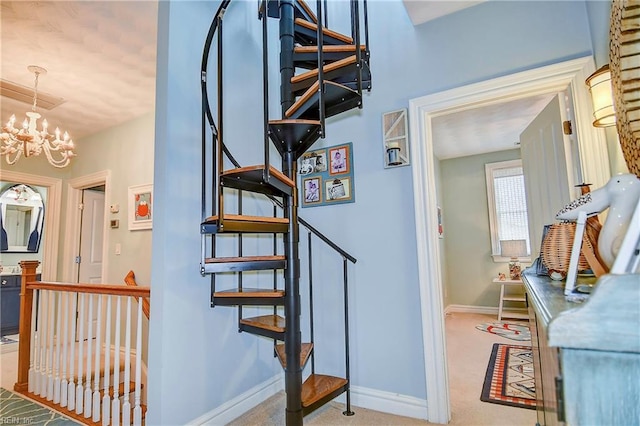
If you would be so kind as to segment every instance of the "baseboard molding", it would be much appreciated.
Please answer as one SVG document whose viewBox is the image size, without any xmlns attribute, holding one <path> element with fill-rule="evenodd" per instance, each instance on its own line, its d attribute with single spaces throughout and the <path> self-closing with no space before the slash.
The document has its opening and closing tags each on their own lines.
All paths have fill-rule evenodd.
<svg viewBox="0 0 640 426">
<path fill-rule="evenodd" d="M 283 374 L 278 374 L 270 379 L 252 388 L 233 399 L 189 422 L 188 425 L 218 425 L 227 424 L 264 401 L 278 392 L 284 389 Z"/>
<path fill-rule="evenodd" d="M 358 407 L 364 408 L 386 413 L 420 419 L 427 419 L 427 409 L 426 400 L 404 395 L 357 386 L 351 386 L 351 398 L 352 410 L 356 412 Z M 344 404 L 346 401 L 346 395 L 342 394 L 335 400 Z"/>
<path fill-rule="evenodd" d="M 445 314 L 457 312 L 458 313 L 467 313 L 486 314 L 497 315 L 498 311 L 498 307 L 479 306 L 465 305 L 461 305 L 453 304 L 447 306 L 444 311 Z"/>
</svg>

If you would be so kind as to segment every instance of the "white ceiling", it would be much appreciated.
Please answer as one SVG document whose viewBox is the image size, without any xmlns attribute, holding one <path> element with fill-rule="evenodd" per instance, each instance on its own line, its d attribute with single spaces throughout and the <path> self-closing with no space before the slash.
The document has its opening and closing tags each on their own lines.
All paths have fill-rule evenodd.
<svg viewBox="0 0 640 426">
<path fill-rule="evenodd" d="M 63 98 L 64 102 L 51 110 L 38 110 L 48 120 L 51 130 L 57 126 L 66 131 L 76 140 L 130 120 L 154 109 L 155 95 L 157 0 L 131 1 L 3 1 L 1 5 L 1 63 L 0 74 L 3 79 L 29 88 L 33 88 L 34 76 L 26 69 L 30 64 L 47 68 L 48 73 L 39 79 L 39 92 Z M 434 118 L 435 154 L 442 159 L 514 148 L 519 134 L 547 102 L 539 98 L 475 109 Z M 479 3 L 479 1 L 451 1 L 403 0 L 412 22 L 417 25 Z M 20 123 L 31 104 L 2 97 L 0 121 L 4 124 L 13 113 Z M 371 49 L 375 56 L 375 45 Z"/>
<path fill-rule="evenodd" d="M 8 1 L 2 0 L 1 4 L 1 78 L 32 89 L 35 77 L 26 68 L 35 64 L 48 70 L 47 74 L 39 77 L 38 92 L 64 98 L 65 102 L 49 111 L 37 109 L 48 121 L 51 129 L 67 130 L 75 140 L 132 119 L 153 110 L 155 101 L 157 1 Z M 20 124 L 24 118 L 24 113 L 32 108 L 29 104 L 2 97 L 0 121 L 5 124 L 13 113 Z"/>
</svg>

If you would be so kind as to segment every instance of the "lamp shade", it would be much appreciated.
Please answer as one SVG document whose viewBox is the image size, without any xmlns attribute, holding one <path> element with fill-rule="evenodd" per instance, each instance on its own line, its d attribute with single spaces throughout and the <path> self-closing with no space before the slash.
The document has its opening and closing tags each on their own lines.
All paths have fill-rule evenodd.
<svg viewBox="0 0 640 426">
<path fill-rule="evenodd" d="M 615 125 L 616 121 L 615 110 L 613 104 L 613 96 L 611 82 L 611 75 L 608 64 L 599 69 L 587 78 L 586 83 L 590 91 L 594 112 L 594 120 L 593 125 L 596 127 L 606 127 Z"/>
<path fill-rule="evenodd" d="M 526 240 L 522 239 L 523 240 L 500 240 L 500 244 L 501 254 L 503 257 L 516 258 L 523 257 L 528 255 L 527 251 L 527 247 Z"/>
</svg>

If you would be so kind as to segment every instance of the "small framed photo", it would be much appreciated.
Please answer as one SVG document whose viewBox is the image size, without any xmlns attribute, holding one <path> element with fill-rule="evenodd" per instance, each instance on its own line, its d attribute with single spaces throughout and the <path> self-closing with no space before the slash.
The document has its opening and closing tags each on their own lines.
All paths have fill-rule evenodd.
<svg viewBox="0 0 640 426">
<path fill-rule="evenodd" d="M 304 179 L 304 204 L 318 203 L 321 202 L 321 185 L 319 177 L 310 178 Z"/>
<path fill-rule="evenodd" d="M 351 199 L 351 183 L 350 178 L 343 178 L 341 179 L 335 179 L 325 182 L 325 189 L 326 199 L 328 202 L 337 201 L 343 201 Z"/>
<path fill-rule="evenodd" d="M 144 185 L 139 185 L 128 187 L 128 230 L 139 230 L 152 229 L 153 195 L 153 184 L 146 184 Z"/>
<path fill-rule="evenodd" d="M 349 154 L 349 145 L 342 145 L 329 149 L 329 158 L 330 164 L 329 173 L 330 175 L 343 174 L 349 173 L 349 165 L 350 161 Z"/>
</svg>

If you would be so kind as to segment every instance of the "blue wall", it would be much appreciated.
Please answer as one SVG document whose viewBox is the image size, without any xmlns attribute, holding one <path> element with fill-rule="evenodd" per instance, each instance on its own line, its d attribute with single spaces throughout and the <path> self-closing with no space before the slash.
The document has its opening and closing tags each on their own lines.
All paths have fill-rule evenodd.
<svg viewBox="0 0 640 426">
<path fill-rule="evenodd" d="M 364 108 L 328 120 L 327 137 L 318 147 L 353 141 L 356 203 L 299 210 L 300 215 L 359 259 L 349 274 L 351 315 L 352 383 L 356 386 L 424 399 L 425 387 L 414 220 L 411 167 L 383 169 L 381 134 L 381 113 L 406 107 L 412 98 L 528 69 L 593 54 L 590 22 L 601 22 L 606 8 L 590 7 L 591 17 L 584 2 L 487 2 L 414 28 L 400 0 L 369 2 L 369 16 L 373 91 L 364 96 Z M 203 40 L 217 6 L 216 2 L 161 1 L 159 15 L 155 173 L 156 216 L 154 220 L 152 271 L 153 288 L 149 370 L 149 424 L 184 424 L 282 371 L 272 357 L 270 341 L 237 332 L 235 308 L 209 308 L 209 281 L 199 276 L 200 101 L 199 72 Z M 248 29 L 257 24 L 254 2 L 235 2 L 227 13 L 226 27 L 234 36 L 235 48 L 226 50 L 228 61 L 248 61 L 246 66 L 229 65 L 230 80 L 226 89 L 230 95 L 227 142 L 239 139 L 233 149 L 243 164 L 254 164 L 261 139 L 260 104 L 259 63 L 259 30 Z M 330 252 L 314 246 L 314 271 L 319 273 L 320 288 L 314 291 L 319 308 L 317 336 L 319 373 L 339 375 L 343 364 L 340 349 L 330 345 L 338 331 L 340 291 L 334 287 L 342 275 Z"/>
</svg>

